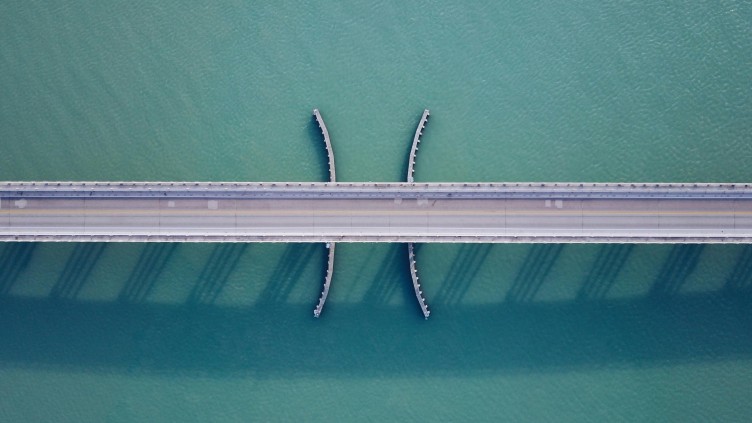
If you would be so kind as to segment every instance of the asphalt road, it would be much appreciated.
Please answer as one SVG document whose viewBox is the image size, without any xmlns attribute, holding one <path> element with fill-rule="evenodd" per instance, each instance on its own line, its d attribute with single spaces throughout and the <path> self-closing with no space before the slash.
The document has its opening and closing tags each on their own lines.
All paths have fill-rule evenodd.
<svg viewBox="0 0 752 423">
<path fill-rule="evenodd" d="M 206 237 L 207 241 L 388 242 L 732 242 L 749 242 L 752 238 L 752 199 L 656 198 L 574 198 L 319 198 L 194 198 L 162 196 L 121 198 L 73 196 L 22 196 L 5 194 L 0 200 L 0 240 L 28 240 L 199 241 Z"/>
</svg>

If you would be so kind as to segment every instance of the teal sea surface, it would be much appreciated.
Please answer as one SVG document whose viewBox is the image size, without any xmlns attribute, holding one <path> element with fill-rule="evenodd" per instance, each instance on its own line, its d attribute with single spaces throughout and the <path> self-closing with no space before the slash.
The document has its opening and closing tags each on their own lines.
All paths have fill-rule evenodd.
<svg viewBox="0 0 752 423">
<path fill-rule="evenodd" d="M 412 134 L 424 108 L 432 110 L 416 164 L 416 181 L 752 182 L 752 2 L 747 0 L 685 1 L 352 1 L 79 1 L 6 0 L 0 3 L 0 180 L 322 181 L 328 179 L 324 147 L 310 111 L 320 109 L 330 130 L 340 181 L 404 181 Z M 495 421 L 602 422 L 606 421 L 747 422 L 752 421 L 752 245 L 418 245 L 416 257 L 432 318 L 424 321 L 412 291 L 404 244 L 339 244 L 331 293 L 321 319 L 312 318 L 325 273 L 326 247 L 317 244 L 37 244 L 0 244 L 0 422 Z"/>
</svg>

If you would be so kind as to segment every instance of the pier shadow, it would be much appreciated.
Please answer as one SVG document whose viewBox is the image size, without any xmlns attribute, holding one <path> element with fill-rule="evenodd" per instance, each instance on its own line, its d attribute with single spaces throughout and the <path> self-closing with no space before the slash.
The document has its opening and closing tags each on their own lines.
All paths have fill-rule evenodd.
<svg viewBox="0 0 752 423">
<path fill-rule="evenodd" d="M 724 286 L 724 291 L 728 294 L 734 295 L 737 294 L 747 294 L 752 293 L 752 245 L 745 245 L 739 254 L 733 269 Z"/>
<path fill-rule="evenodd" d="M 282 303 L 286 301 L 305 270 L 305 268 L 314 256 L 315 252 L 320 248 L 320 244 L 288 244 L 273 271 L 272 276 L 261 293 L 259 299 L 259 303 L 276 304 Z"/>
<path fill-rule="evenodd" d="M 5 243 L 0 260 L 0 296 L 8 294 L 12 289 L 17 279 L 27 267 L 37 246 L 37 243 Z"/>
<path fill-rule="evenodd" d="M 663 297 L 676 295 L 697 266 L 701 254 L 706 245 L 698 244 L 680 244 L 673 246 L 657 277 L 650 290 L 650 295 L 654 297 Z"/>
<path fill-rule="evenodd" d="M 469 289 L 472 282 L 486 259 L 492 248 L 492 244 L 462 244 L 436 296 L 435 303 L 452 304 L 459 304 L 466 294 Z"/>
<path fill-rule="evenodd" d="M 175 243 L 148 243 L 144 247 L 131 273 L 125 283 L 118 296 L 119 301 L 138 303 L 145 301 L 152 292 L 159 277 L 175 251 L 179 244 Z"/>
<path fill-rule="evenodd" d="M 74 299 L 78 296 L 103 252 L 107 244 L 105 243 L 76 243 L 72 252 L 64 268 L 52 289 L 50 295 L 51 299 L 65 299 L 70 300 Z"/>
<path fill-rule="evenodd" d="M 389 244 L 389 249 L 378 267 L 379 271 L 370 282 L 369 287 L 363 298 L 363 303 L 376 306 L 387 304 L 399 294 L 405 299 L 408 304 L 412 304 L 417 301 L 412 288 L 412 280 L 409 268 L 407 244 L 401 243 L 397 244 Z M 416 244 L 413 248 L 417 248 Z M 418 271 L 420 275 L 419 267 Z"/>
<path fill-rule="evenodd" d="M 577 293 L 576 298 L 579 300 L 600 300 L 605 298 L 617 279 L 634 248 L 634 244 L 605 244 L 600 247 L 595 260 L 582 286 Z"/>
<path fill-rule="evenodd" d="M 530 249 L 513 282 L 511 287 L 506 295 L 506 302 L 515 303 L 527 303 L 532 302 L 549 274 L 553 266 L 564 248 L 564 244 L 534 244 Z"/>
<path fill-rule="evenodd" d="M 316 245 L 317 247 L 313 257 L 316 257 L 320 250 L 321 255 L 319 259 L 323 264 L 320 270 L 320 275 L 318 279 L 318 289 L 319 295 L 322 291 L 327 276 L 328 270 L 328 258 L 329 250 L 326 246 L 326 244 L 317 243 Z M 336 252 L 335 256 L 334 265 L 336 269 L 337 263 Z M 319 297 L 316 297 L 316 304 L 318 301 Z M 337 274 L 336 273 L 333 269 L 333 274 Z M 331 284 L 334 284 L 333 280 Z M 331 286 L 330 291 L 331 293 Z"/>
<path fill-rule="evenodd" d="M 237 266 L 242 256 L 248 247 L 248 244 L 242 244 L 230 243 L 216 245 L 200 274 L 197 281 L 188 298 L 187 302 L 190 304 L 210 304 L 214 303 L 226 284 L 230 276 Z"/>
</svg>

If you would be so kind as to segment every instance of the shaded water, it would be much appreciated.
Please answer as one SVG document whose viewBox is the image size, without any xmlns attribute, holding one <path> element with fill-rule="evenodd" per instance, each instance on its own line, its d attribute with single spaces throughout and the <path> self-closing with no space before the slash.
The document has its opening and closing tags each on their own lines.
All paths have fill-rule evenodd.
<svg viewBox="0 0 752 423">
<path fill-rule="evenodd" d="M 319 107 L 330 129 L 341 181 L 403 181 L 409 144 L 422 108 L 432 109 L 416 166 L 417 181 L 749 181 L 752 123 L 752 9 L 748 1 L 644 4 L 633 2 L 486 2 L 470 5 L 457 2 L 318 4 L 258 4 L 67 2 L 10 1 L 0 5 L 0 180 L 326 180 L 326 156 L 310 110 Z M 321 319 L 311 317 L 325 273 L 326 251 L 323 245 L 73 244 L 0 244 L 0 419 L 4 421 L 117 421 L 380 420 L 687 421 L 749 421 L 752 411 L 746 393 L 752 381 L 752 248 L 741 245 L 419 245 L 416 254 L 432 317 L 424 322 L 412 292 L 404 245 L 339 244 L 332 291 Z"/>
</svg>

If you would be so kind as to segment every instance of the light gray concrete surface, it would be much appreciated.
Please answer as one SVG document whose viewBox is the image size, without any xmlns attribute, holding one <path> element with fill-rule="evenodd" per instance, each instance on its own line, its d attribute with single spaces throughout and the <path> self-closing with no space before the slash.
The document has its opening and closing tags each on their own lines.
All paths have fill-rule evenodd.
<svg viewBox="0 0 752 423">
<path fill-rule="evenodd" d="M 319 300 L 314 310 L 314 315 L 316 318 L 320 317 L 327 299 L 331 285 L 333 275 L 336 244 L 334 243 L 327 243 L 328 253 L 327 266 L 327 270 L 323 287 L 320 295 Z"/>
<path fill-rule="evenodd" d="M 419 144 L 421 140 L 423 130 L 424 130 L 431 112 L 426 108 L 423 113 L 416 129 L 410 153 L 408 159 L 407 182 L 411 183 L 414 182 L 414 168 L 416 161 L 417 153 L 419 148 Z"/>
<path fill-rule="evenodd" d="M 742 184 L 620 184 L 469 184 L 227 183 L 67 183 L 47 182 L 25 183 L 0 183 L 0 241 L 101 241 L 272 242 L 725 242 L 752 242 L 752 189 Z"/>
<path fill-rule="evenodd" d="M 414 291 L 415 295 L 425 319 L 428 319 L 431 313 L 427 304 L 420 285 L 419 278 L 417 270 L 417 266 L 415 258 L 414 247 L 414 243 L 407 243 L 408 249 L 408 256 L 409 264 Z"/>
<path fill-rule="evenodd" d="M 322 133 L 327 153 L 328 161 L 328 168 L 330 176 L 330 182 L 336 182 L 336 169 L 333 150 L 328 130 L 324 121 L 318 109 L 313 109 L 313 115 Z"/>
</svg>

